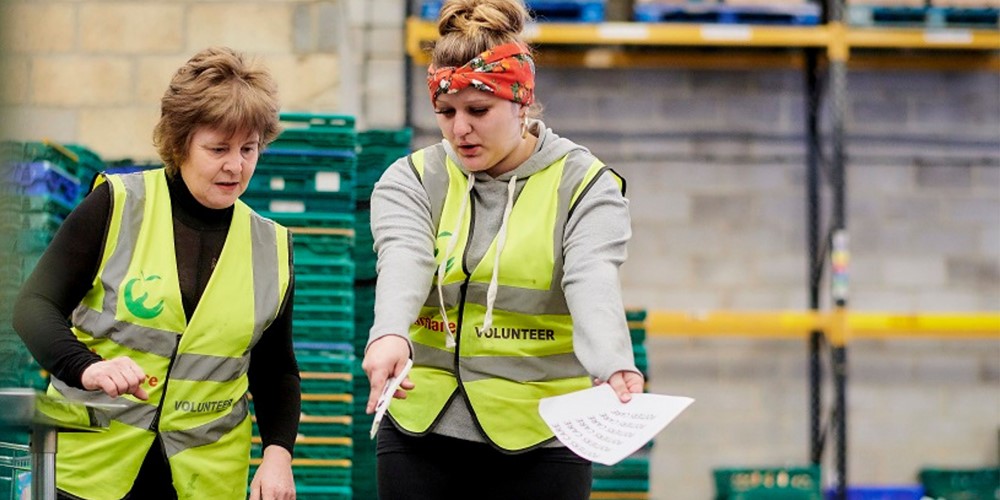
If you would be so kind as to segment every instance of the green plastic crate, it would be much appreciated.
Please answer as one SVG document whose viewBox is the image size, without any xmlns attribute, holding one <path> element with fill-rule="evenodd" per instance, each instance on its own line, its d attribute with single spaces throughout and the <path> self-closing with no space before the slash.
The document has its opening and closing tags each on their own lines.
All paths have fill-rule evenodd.
<svg viewBox="0 0 1000 500">
<path fill-rule="evenodd" d="M 409 147 L 412 140 L 413 131 L 410 127 L 400 129 L 370 129 L 357 133 L 357 141 L 363 148 L 378 147 Z"/>
<path fill-rule="evenodd" d="M 296 258 L 302 257 L 307 258 L 338 258 L 349 257 L 353 243 L 353 230 L 345 230 L 335 229 L 330 232 L 303 232 L 292 229 L 293 250 Z"/>
<path fill-rule="evenodd" d="M 650 467 L 648 454 L 644 456 L 634 456 L 628 457 L 613 466 L 608 466 L 595 463 L 593 466 L 593 477 L 596 479 L 613 479 L 617 478 L 640 479 L 648 479 Z"/>
<path fill-rule="evenodd" d="M 259 166 L 256 170 L 247 187 L 247 193 L 254 194 L 277 196 L 300 195 L 323 195 L 353 200 L 353 192 L 355 183 L 353 168 L 349 169 L 336 168 L 332 165 L 310 167 L 277 167 Z"/>
<path fill-rule="evenodd" d="M 307 436 L 353 436 L 354 425 L 352 416 L 348 415 L 326 416 L 320 416 L 302 415 L 300 419 L 298 433 Z"/>
<path fill-rule="evenodd" d="M 715 469 L 713 473 L 716 487 L 716 500 L 823 500 L 820 468 L 815 466 L 802 467 L 725 468 Z"/>
<path fill-rule="evenodd" d="M 339 415 L 350 416 L 354 399 L 352 394 L 302 394 L 301 409 L 302 414 L 312 416 L 330 416 Z"/>
<path fill-rule="evenodd" d="M 354 356 L 349 354 L 316 354 L 312 355 L 304 354 L 297 354 L 297 362 L 301 372 L 316 372 L 353 374 L 353 367 L 356 363 Z"/>
<path fill-rule="evenodd" d="M 342 284 L 330 281 L 323 276 L 309 275 L 307 276 L 297 276 L 297 280 L 301 279 L 308 284 L 303 287 L 303 297 L 299 298 L 298 289 L 295 296 L 296 312 L 298 314 L 300 305 L 314 313 L 321 315 L 327 313 L 329 309 L 334 309 L 336 314 L 347 314 L 343 321 L 349 321 L 353 318 L 354 298 L 354 293 L 353 289 Z M 302 319 L 308 319 L 304 315 Z"/>
<path fill-rule="evenodd" d="M 649 490 L 649 479 L 622 479 L 600 478 L 594 478 L 592 484 L 593 491 L 622 491 L 643 492 Z"/>
<path fill-rule="evenodd" d="M 352 342 L 354 335 L 354 322 L 338 321 L 314 320 L 304 320 L 296 319 L 293 313 L 293 338 L 298 341 L 313 342 Z"/>
<path fill-rule="evenodd" d="M 333 258 L 317 258 L 306 254 L 294 256 L 294 272 L 297 277 L 311 276 L 320 278 L 333 284 L 343 284 L 347 290 L 353 290 L 355 263 L 347 257 Z"/>
<path fill-rule="evenodd" d="M 626 315 L 626 320 L 630 322 L 644 322 L 647 317 L 647 310 L 643 309 L 626 309 L 625 313 Z"/>
<path fill-rule="evenodd" d="M 1000 467 L 991 467 L 987 468 L 959 469 L 949 469 L 927 468 L 921 470 L 918 476 L 927 496 L 937 499 L 952 500 L 995 500 L 1000 498 Z"/>
<path fill-rule="evenodd" d="M 352 487 L 348 486 L 326 486 L 296 485 L 296 498 L 299 500 L 356 500 L 364 498 L 376 498 L 372 497 L 356 496 Z"/>
</svg>

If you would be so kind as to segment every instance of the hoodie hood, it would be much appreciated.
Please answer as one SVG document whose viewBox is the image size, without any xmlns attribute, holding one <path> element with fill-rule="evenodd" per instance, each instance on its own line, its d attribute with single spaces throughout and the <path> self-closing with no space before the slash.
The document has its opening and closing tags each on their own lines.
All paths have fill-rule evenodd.
<svg viewBox="0 0 1000 500">
<path fill-rule="evenodd" d="M 518 179 L 525 179 L 535 173 L 545 169 L 556 161 L 572 151 L 577 150 L 590 153 L 587 149 L 569 140 L 558 136 L 540 120 L 528 119 L 528 132 L 537 136 L 538 140 L 533 154 L 523 163 L 516 168 L 495 178 L 498 181 L 505 181 L 516 175 Z M 462 164 L 451 145 L 446 139 L 441 141 L 448 156 L 460 169 L 466 176 L 470 173 Z M 478 181 L 484 181 L 495 180 L 490 175 L 484 172 L 478 172 L 474 174 Z"/>
</svg>

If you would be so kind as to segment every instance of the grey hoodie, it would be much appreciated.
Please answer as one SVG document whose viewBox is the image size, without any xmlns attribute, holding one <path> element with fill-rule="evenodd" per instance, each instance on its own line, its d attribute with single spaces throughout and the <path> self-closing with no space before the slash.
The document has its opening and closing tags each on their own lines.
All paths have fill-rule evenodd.
<svg viewBox="0 0 1000 500">
<path fill-rule="evenodd" d="M 581 364 L 592 376 L 605 380 L 618 370 L 636 371 L 620 290 L 619 267 L 626 258 L 626 244 L 631 235 L 627 198 L 622 197 L 618 184 L 604 173 L 580 199 L 567 223 L 563 242 L 564 262 L 563 290 L 572 316 L 574 349 Z M 433 225 L 429 198 L 420 181 L 410 167 L 405 157 L 391 164 L 374 188 L 371 201 L 371 224 L 378 261 L 374 325 L 371 329 L 368 344 L 390 333 L 405 337 L 432 289 L 435 270 L 434 246 L 437 229 Z M 539 138 L 536 149 L 530 158 L 515 169 L 494 178 L 483 172 L 475 173 L 475 183 L 472 193 L 476 230 L 466 249 L 469 267 L 474 268 L 485 254 L 500 228 L 507 199 L 507 184 L 513 175 L 517 175 L 515 200 L 531 175 L 544 169 L 574 149 L 590 154 L 585 148 L 558 136 L 537 120 L 530 123 L 529 130 Z M 473 441 L 485 441 L 472 419 L 463 396 L 459 391 L 431 432 Z M 443 140 L 445 151 L 458 166 L 462 164 L 449 144 Z"/>
</svg>

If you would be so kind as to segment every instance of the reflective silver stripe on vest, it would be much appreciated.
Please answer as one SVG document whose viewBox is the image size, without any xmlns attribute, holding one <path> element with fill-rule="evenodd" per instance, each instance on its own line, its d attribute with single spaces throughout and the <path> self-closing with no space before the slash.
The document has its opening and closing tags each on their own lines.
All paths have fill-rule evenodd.
<svg viewBox="0 0 1000 500">
<path fill-rule="evenodd" d="M 106 338 L 118 344 L 133 350 L 153 354 L 164 357 L 172 357 L 178 334 L 174 332 L 135 325 L 115 319 L 113 315 L 96 311 L 81 305 L 74 313 L 73 321 L 77 328 L 89 334 L 95 338 Z"/>
<path fill-rule="evenodd" d="M 534 315 L 545 314 L 569 314 L 569 309 L 562 295 L 555 296 L 550 290 L 537 290 L 499 285 L 494 305 L 495 309 L 524 314 Z M 467 293 L 467 301 L 484 305 L 489 283 L 469 282 Z M 446 307 L 455 307 L 459 299 L 461 283 L 452 283 L 442 287 L 443 294 Z M 439 305 L 436 293 L 428 297 L 423 306 L 437 308 Z"/>
<path fill-rule="evenodd" d="M 183 430 L 166 431 L 160 433 L 165 453 L 168 458 L 187 449 L 216 442 L 242 422 L 248 416 L 248 402 L 245 396 L 234 403 L 230 413 L 208 423 L 194 428 Z"/>
<path fill-rule="evenodd" d="M 199 354 L 181 353 L 177 357 L 170 371 L 170 379 L 198 381 L 225 382 L 236 380 L 247 372 L 249 364 L 249 353 L 241 358 L 237 358 Z"/>
<path fill-rule="evenodd" d="M 568 353 L 541 357 L 503 356 L 489 357 L 476 356 L 472 357 L 463 357 L 460 367 L 460 373 L 463 382 L 470 382 L 484 379 L 501 378 L 523 383 L 534 382 L 551 381 L 589 375 L 579 362 L 575 354 Z"/>
<path fill-rule="evenodd" d="M 563 176 L 558 189 L 559 205 L 556 214 L 556 218 L 553 230 L 554 246 L 554 271 L 551 284 L 551 290 L 559 295 L 560 303 L 567 308 L 565 313 L 554 311 L 555 314 L 568 314 L 568 306 L 565 306 L 565 298 L 562 291 L 562 280 L 564 275 L 563 264 L 563 245 L 565 234 L 565 228 L 570 210 L 570 202 L 576 190 L 582 183 L 590 166 L 595 162 L 596 158 L 590 154 L 577 151 L 567 157 L 563 172 Z M 556 304 L 554 299 L 549 303 Z"/>
<path fill-rule="evenodd" d="M 280 283 L 279 279 L 276 229 L 273 223 L 251 212 L 250 217 L 251 244 L 253 272 L 255 328 L 250 345 L 251 349 L 257 343 L 264 331 L 273 321 L 280 306 Z"/>
<path fill-rule="evenodd" d="M 165 357 L 171 356 L 177 339 L 177 333 L 173 332 L 129 324 L 116 319 L 118 298 L 116 291 L 124 280 L 134 253 L 142 223 L 144 207 L 146 198 L 144 175 L 140 172 L 118 176 L 127 189 L 116 247 L 106 262 L 100 278 L 104 288 L 104 296 L 103 311 L 96 311 L 82 304 L 75 309 L 72 316 L 73 325 L 95 338 L 106 338 L 128 348 Z M 109 182 L 109 187 L 114 186 Z"/>
<path fill-rule="evenodd" d="M 424 149 L 424 174 L 421 180 L 423 185 L 429 196 L 433 226 L 436 229 L 439 225 L 449 185 L 446 164 L 447 155 L 443 144 L 438 144 Z"/>
<path fill-rule="evenodd" d="M 414 359 L 419 360 L 419 364 L 423 366 L 427 366 L 453 372 L 454 358 L 452 353 L 431 347 L 418 343 L 412 343 Z"/>
<path fill-rule="evenodd" d="M 149 404 L 136 402 L 125 398 L 113 398 L 107 395 L 102 391 L 88 391 L 71 387 L 53 375 L 51 381 L 52 387 L 67 399 L 72 401 L 113 405 L 107 408 L 108 415 L 115 420 L 128 425 L 148 431 L 156 413 L 156 407 Z M 121 406 L 125 408 L 116 408 Z"/>
</svg>

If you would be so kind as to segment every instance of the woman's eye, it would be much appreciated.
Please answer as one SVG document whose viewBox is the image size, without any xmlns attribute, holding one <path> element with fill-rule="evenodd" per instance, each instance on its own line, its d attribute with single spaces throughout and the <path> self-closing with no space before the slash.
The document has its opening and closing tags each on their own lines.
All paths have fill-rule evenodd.
<svg viewBox="0 0 1000 500">
<path fill-rule="evenodd" d="M 436 112 L 434 113 L 446 116 L 450 116 L 454 114 L 454 109 L 439 109 L 434 111 Z"/>
<path fill-rule="evenodd" d="M 471 110 L 470 108 L 470 113 L 477 116 L 481 116 L 487 113 L 490 110 L 487 108 L 472 108 Z"/>
<path fill-rule="evenodd" d="M 215 147 L 211 148 L 211 151 L 218 154 L 224 153 L 226 150 L 226 148 L 222 147 Z"/>
</svg>

